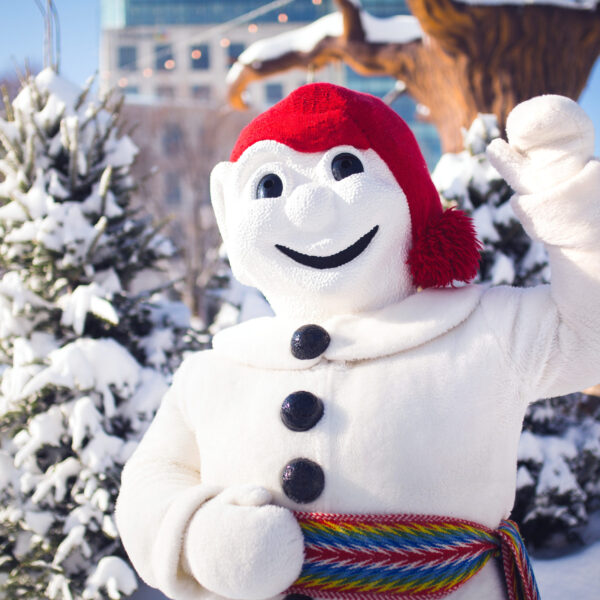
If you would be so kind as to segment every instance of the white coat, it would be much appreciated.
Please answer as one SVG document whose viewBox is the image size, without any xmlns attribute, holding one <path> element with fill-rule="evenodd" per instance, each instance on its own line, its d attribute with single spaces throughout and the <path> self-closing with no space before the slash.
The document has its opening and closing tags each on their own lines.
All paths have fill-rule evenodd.
<svg viewBox="0 0 600 600">
<path fill-rule="evenodd" d="M 295 359 L 290 350 L 291 335 L 301 324 L 276 317 L 256 319 L 217 334 L 213 350 L 196 354 L 184 362 L 149 431 L 124 469 L 116 521 L 126 549 L 143 579 L 177 600 L 220 599 L 196 581 L 189 571 L 186 540 L 190 521 L 206 502 L 225 489 L 247 483 L 270 491 L 274 504 L 291 509 L 338 513 L 413 513 L 463 518 L 494 528 L 510 514 L 515 495 L 517 448 L 526 406 L 535 399 L 568 393 L 597 383 L 600 345 L 600 163 L 591 160 L 574 178 L 544 193 L 516 196 L 512 205 L 531 236 L 546 243 L 552 267 L 552 285 L 528 289 L 467 287 L 424 291 L 370 314 L 339 315 L 319 324 L 330 334 L 331 343 L 322 355 L 310 360 Z M 293 502 L 282 491 L 281 472 L 290 459 L 310 458 L 322 468 L 326 481 L 320 497 L 306 505 Z M 324 416 L 309 431 L 293 432 L 282 423 L 279 410 L 286 395 L 299 390 L 311 392 L 324 402 Z M 492 562 L 448 599 L 454 600 L 503 600 L 505 593 L 498 566 Z M 213 552 L 212 547 L 196 547 L 193 552 Z M 229 557 L 225 554 L 218 559 L 226 566 Z"/>
</svg>

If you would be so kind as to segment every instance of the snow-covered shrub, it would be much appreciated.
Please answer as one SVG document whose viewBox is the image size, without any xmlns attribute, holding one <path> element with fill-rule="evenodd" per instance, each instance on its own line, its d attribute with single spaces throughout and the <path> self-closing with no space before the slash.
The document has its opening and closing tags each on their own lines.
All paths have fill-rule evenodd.
<svg viewBox="0 0 600 600">
<path fill-rule="evenodd" d="M 28 81 L 0 121 L 0 404 L 0 599 L 117 599 L 133 593 L 137 581 L 121 545 L 112 515 L 122 467 L 150 423 L 184 348 L 189 315 L 181 304 L 169 302 L 150 291 L 133 294 L 127 290 L 136 277 L 172 253 L 171 244 L 153 228 L 150 219 L 131 207 L 136 184 L 129 171 L 138 150 L 120 130 L 119 101 L 108 96 L 100 100 L 62 80 L 50 69 Z"/>
<path fill-rule="evenodd" d="M 457 204 L 472 215 L 479 238 L 483 243 L 483 248 L 478 281 L 519 286 L 530 286 L 549 281 L 549 267 L 544 247 L 541 243 L 532 241 L 525 232 L 513 212 L 509 202 L 513 191 L 486 159 L 485 150 L 490 141 L 500 135 L 495 115 L 479 115 L 465 135 L 465 150 L 457 154 L 447 153 L 442 156 L 432 176 L 446 204 Z"/>
<path fill-rule="evenodd" d="M 219 259 L 216 271 L 213 275 L 207 287 L 207 296 L 211 309 L 209 313 L 209 332 L 214 335 L 221 330 L 249 319 L 274 315 L 273 311 L 264 296 L 258 289 L 244 285 L 237 281 L 232 274 L 225 248 L 222 244 L 219 254 Z"/>
<path fill-rule="evenodd" d="M 563 397 L 540 400 L 529 407 L 525 420 L 519 453 L 516 500 L 513 516 L 519 523 L 528 544 L 535 547 L 552 544 L 558 546 L 577 536 L 579 528 L 587 522 L 589 512 L 600 508 L 600 410 L 594 409 L 594 398 L 578 393 Z M 513 192 L 487 160 L 485 150 L 490 141 L 500 135 L 495 115 L 479 115 L 465 135 L 465 150 L 461 153 L 443 155 L 432 176 L 445 204 L 456 204 L 471 213 L 484 248 L 478 280 L 483 283 L 530 286 L 550 281 L 550 269 L 543 246 L 528 237 L 512 211 L 509 200 Z"/>
</svg>

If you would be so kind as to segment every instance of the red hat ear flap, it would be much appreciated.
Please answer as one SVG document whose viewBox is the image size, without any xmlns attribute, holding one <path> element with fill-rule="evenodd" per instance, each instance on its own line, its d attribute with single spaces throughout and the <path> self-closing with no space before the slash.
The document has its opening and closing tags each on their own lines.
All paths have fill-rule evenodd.
<svg viewBox="0 0 600 600">
<path fill-rule="evenodd" d="M 475 229 L 471 218 L 462 211 L 451 208 L 431 218 L 425 227 L 413 236 L 413 243 L 407 262 L 411 272 L 414 285 L 421 288 L 444 287 L 455 281 L 469 282 L 476 276 L 479 264 L 479 252 L 482 244 L 477 240 Z"/>
</svg>

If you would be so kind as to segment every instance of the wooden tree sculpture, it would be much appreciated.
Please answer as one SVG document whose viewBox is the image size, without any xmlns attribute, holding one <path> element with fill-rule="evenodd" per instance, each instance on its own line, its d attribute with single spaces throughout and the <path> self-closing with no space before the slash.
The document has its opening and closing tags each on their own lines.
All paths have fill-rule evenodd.
<svg viewBox="0 0 600 600">
<path fill-rule="evenodd" d="M 391 76 L 405 83 L 406 91 L 425 108 L 425 118 L 437 127 L 445 153 L 462 150 L 461 128 L 468 128 L 478 113 L 495 113 L 503 130 L 507 114 L 518 102 L 543 93 L 557 93 L 577 99 L 585 85 L 592 67 L 600 52 L 600 8 L 595 0 L 573 1 L 573 8 L 549 4 L 501 5 L 466 4 L 451 0 L 407 0 L 413 16 L 378 19 L 363 11 L 356 0 L 334 0 L 340 11 L 307 26 L 305 34 L 292 31 L 288 45 L 281 35 L 271 47 L 265 39 L 250 47 L 233 67 L 228 77 L 230 103 L 237 108 L 245 108 L 242 93 L 250 82 L 293 68 L 318 69 L 333 61 L 343 61 L 360 74 Z M 408 26 L 409 35 L 394 34 L 396 22 L 399 28 Z M 311 36 L 315 43 L 309 48 Z"/>
</svg>

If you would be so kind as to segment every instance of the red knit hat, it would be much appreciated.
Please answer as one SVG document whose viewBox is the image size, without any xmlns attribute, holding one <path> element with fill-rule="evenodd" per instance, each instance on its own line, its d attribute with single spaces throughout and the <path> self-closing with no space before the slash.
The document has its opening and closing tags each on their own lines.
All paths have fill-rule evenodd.
<svg viewBox="0 0 600 600">
<path fill-rule="evenodd" d="M 231 154 L 230 161 L 235 162 L 246 149 L 258 141 L 273 140 L 282 143 L 299 152 L 322 152 L 339 145 L 350 145 L 362 150 L 373 149 L 384 160 L 401 187 L 408 201 L 412 226 L 412 246 L 407 260 L 415 285 L 423 288 L 447 286 L 454 281 L 468 282 L 475 277 L 478 268 L 480 247 L 471 218 L 461 211 L 452 209 L 443 211 L 439 196 L 431 179 L 424 159 L 412 132 L 402 118 L 378 98 L 328 83 L 315 83 L 303 86 L 259 116 L 243 129 Z"/>
</svg>

